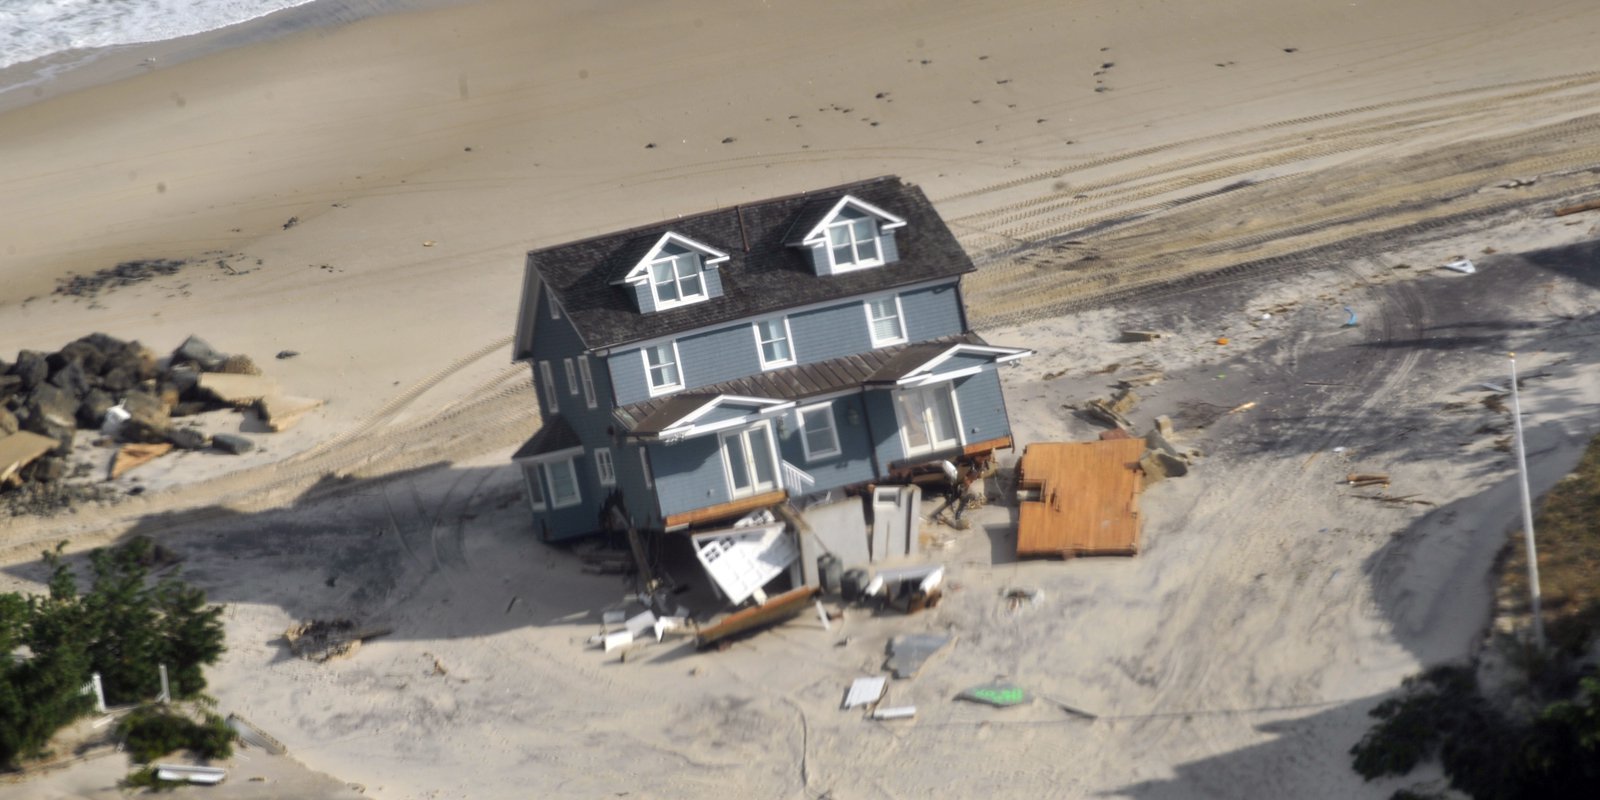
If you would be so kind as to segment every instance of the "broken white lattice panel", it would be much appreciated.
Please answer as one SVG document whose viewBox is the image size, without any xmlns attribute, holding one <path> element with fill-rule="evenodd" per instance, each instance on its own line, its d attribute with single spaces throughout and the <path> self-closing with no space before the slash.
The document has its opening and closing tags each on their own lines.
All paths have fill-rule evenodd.
<svg viewBox="0 0 1600 800">
<path fill-rule="evenodd" d="M 799 555 L 793 538 L 786 533 L 782 523 L 757 527 L 719 530 L 692 536 L 697 557 L 723 593 L 734 604 L 742 603 L 787 568 Z"/>
</svg>

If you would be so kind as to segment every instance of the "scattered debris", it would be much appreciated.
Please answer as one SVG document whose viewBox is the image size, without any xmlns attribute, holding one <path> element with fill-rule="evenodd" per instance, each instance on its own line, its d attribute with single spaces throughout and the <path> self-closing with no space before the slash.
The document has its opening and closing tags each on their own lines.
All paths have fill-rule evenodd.
<svg viewBox="0 0 1600 800">
<path fill-rule="evenodd" d="M 744 609 L 729 615 L 713 625 L 699 629 L 697 638 L 698 646 L 702 648 L 715 644 L 735 635 L 756 630 L 785 621 L 797 615 L 810 606 L 812 599 L 821 591 L 816 587 L 806 586 L 791 590 L 755 607 Z"/>
<path fill-rule="evenodd" d="M 1251 409 L 1257 405 L 1256 401 L 1250 401 L 1237 406 L 1229 410 L 1226 414 L 1232 414 Z"/>
<path fill-rule="evenodd" d="M 254 441 L 242 435 L 226 433 L 220 433 L 213 436 L 211 440 L 213 447 L 220 451 L 235 455 L 239 455 L 249 452 L 255 448 Z"/>
<path fill-rule="evenodd" d="M 59 443 L 56 439 L 28 431 L 18 431 L 0 438 L 0 484 L 19 482 L 20 472 L 36 460 L 57 448 Z"/>
<path fill-rule="evenodd" d="M 856 678 L 849 688 L 842 705 L 843 709 L 847 710 L 877 703 L 882 697 L 885 691 L 887 683 L 887 678 L 880 676 Z"/>
<path fill-rule="evenodd" d="M 876 720 L 889 720 L 914 718 L 916 711 L 916 706 L 907 706 L 887 707 L 875 709 L 871 717 Z"/>
<path fill-rule="evenodd" d="M 888 659 L 884 668 L 891 670 L 895 679 L 906 679 L 914 677 L 926 661 L 951 641 L 951 636 L 943 634 L 904 634 L 893 637 L 888 644 Z"/>
<path fill-rule="evenodd" d="M 1346 481 L 1349 485 L 1358 486 L 1388 485 L 1390 481 L 1390 476 L 1386 473 L 1373 473 L 1369 474 L 1361 473 L 1349 473 L 1346 477 Z"/>
<path fill-rule="evenodd" d="M 299 351 L 289 350 L 282 350 L 277 353 L 275 357 L 280 360 L 290 359 L 300 355 Z"/>
<path fill-rule="evenodd" d="M 60 280 L 52 293 L 59 295 L 92 298 L 109 289 L 131 285 L 158 277 L 176 273 L 189 262 L 185 260 L 163 259 L 143 259 L 122 262 L 110 268 L 99 270 L 88 275 L 74 275 Z"/>
<path fill-rule="evenodd" d="M 281 432 L 293 427 L 310 411 L 323 405 L 323 401 L 318 399 L 272 394 L 260 399 L 255 405 L 258 414 L 272 432 Z"/>
<path fill-rule="evenodd" d="M 1342 327 L 1347 328 L 1357 327 L 1359 325 L 1357 312 L 1349 306 L 1343 306 L 1343 310 L 1347 313 L 1347 319 Z"/>
<path fill-rule="evenodd" d="M 1026 447 L 1017 467 L 1018 494 L 1017 555 L 1024 556 L 1135 555 L 1139 548 L 1139 518 L 1136 501 L 1145 479 L 1138 465 L 1149 445 L 1142 439 L 1066 443 L 1033 443 Z"/>
<path fill-rule="evenodd" d="M 1216 340 L 1216 344 L 1221 345 L 1228 345 L 1230 341 L 1227 337 L 1220 337 Z"/>
<path fill-rule="evenodd" d="M 1463 257 L 1451 261 L 1441 265 L 1441 268 L 1464 274 L 1473 274 L 1477 271 L 1474 263 L 1469 259 Z"/>
<path fill-rule="evenodd" d="M 942 596 L 940 588 L 945 572 L 944 564 L 929 565 L 880 570 L 864 588 L 862 594 L 867 597 L 879 597 L 891 604 L 903 603 L 906 613 L 913 613 L 936 606 Z"/>
<path fill-rule="evenodd" d="M 131 443 L 122 445 L 113 457 L 109 469 L 109 479 L 113 481 L 133 468 L 149 462 L 171 451 L 175 445 L 169 442 L 161 443 Z"/>
<path fill-rule="evenodd" d="M 1000 594 L 1007 602 L 1008 611 L 1017 611 L 1024 602 L 1032 605 L 1036 605 L 1043 600 L 1043 591 L 1036 589 L 1003 589 Z"/>
<path fill-rule="evenodd" d="M 1129 342 L 1143 342 L 1154 341 L 1162 338 L 1166 335 L 1160 332 L 1141 330 L 1123 330 L 1121 333 L 1121 341 L 1126 343 Z"/>
<path fill-rule="evenodd" d="M 1591 200 L 1558 208 L 1555 210 L 1554 215 L 1558 217 L 1594 210 L 1600 210 L 1600 198 L 1596 198 Z"/>
<path fill-rule="evenodd" d="M 359 628 L 353 621 L 341 619 L 337 620 L 313 620 L 290 627 L 283 633 L 291 652 L 296 656 L 320 663 L 353 655 L 364 641 L 392 633 L 392 628 L 382 627 Z"/>
<path fill-rule="evenodd" d="M 798 548 L 782 522 L 758 526 L 725 529 L 692 536 L 697 558 L 722 593 L 735 605 L 754 597 L 757 603 L 766 602 L 762 587 L 779 575 L 800 556 Z"/>
<path fill-rule="evenodd" d="M 275 382 L 269 378 L 257 375 L 209 372 L 199 375 L 196 386 L 200 392 L 222 403 L 236 407 L 247 407 L 277 393 L 278 389 Z"/>
<path fill-rule="evenodd" d="M 1121 384 L 1128 387 L 1139 386 L 1147 386 L 1158 382 L 1165 377 L 1164 372 L 1158 371 L 1152 371 L 1138 374 L 1120 379 Z"/>
<path fill-rule="evenodd" d="M 240 741 L 251 746 L 259 747 L 273 755 L 283 755 L 287 753 L 287 748 L 279 741 L 237 713 L 231 713 L 226 717 L 226 722 L 231 729 L 235 731 Z"/>
<path fill-rule="evenodd" d="M 162 781 L 185 782 L 196 784 L 213 785 L 221 782 L 227 777 L 227 770 L 222 768 L 168 764 L 154 764 L 157 779 Z"/>
<path fill-rule="evenodd" d="M 1032 702 L 1032 696 L 1024 689 L 1013 684 L 996 682 L 972 687 L 959 694 L 956 698 L 1003 708 L 1012 707 Z"/>
</svg>

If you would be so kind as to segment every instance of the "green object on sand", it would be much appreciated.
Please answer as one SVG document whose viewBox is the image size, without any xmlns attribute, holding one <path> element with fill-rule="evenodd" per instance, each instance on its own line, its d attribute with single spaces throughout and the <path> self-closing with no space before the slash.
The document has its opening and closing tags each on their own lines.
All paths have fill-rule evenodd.
<svg viewBox="0 0 1600 800">
<path fill-rule="evenodd" d="M 999 707 L 1010 707 L 1030 703 L 1032 698 L 1024 688 L 1011 684 L 991 683 L 973 687 L 961 693 L 957 698 Z"/>
</svg>

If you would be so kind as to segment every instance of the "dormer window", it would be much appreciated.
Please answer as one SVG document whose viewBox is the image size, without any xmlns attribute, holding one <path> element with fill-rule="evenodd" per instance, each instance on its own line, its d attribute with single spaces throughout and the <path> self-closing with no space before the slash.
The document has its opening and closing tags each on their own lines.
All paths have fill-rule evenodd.
<svg viewBox="0 0 1600 800">
<path fill-rule="evenodd" d="M 835 272 L 878 265 L 883 263 L 878 240 L 878 225 L 876 219 L 849 207 L 841 209 L 835 221 L 829 224 L 827 231 L 830 260 Z"/>
<path fill-rule="evenodd" d="M 898 259 L 893 231 L 906 225 L 906 220 L 850 195 L 846 195 L 826 205 L 817 204 L 802 214 L 786 241 L 788 245 L 809 249 L 814 269 L 818 276 L 832 275 L 885 265 Z"/>
<path fill-rule="evenodd" d="M 625 269 L 611 283 L 627 286 L 634 295 L 640 313 L 652 313 L 708 300 L 720 296 L 722 286 L 716 269 L 730 258 L 728 254 L 675 233 L 667 232 L 654 239 L 635 240 L 626 256 Z"/>
<path fill-rule="evenodd" d="M 651 262 L 651 284 L 657 310 L 708 299 L 705 285 L 701 273 L 701 260 L 699 255 L 681 248 L 664 248 L 661 256 Z"/>
</svg>

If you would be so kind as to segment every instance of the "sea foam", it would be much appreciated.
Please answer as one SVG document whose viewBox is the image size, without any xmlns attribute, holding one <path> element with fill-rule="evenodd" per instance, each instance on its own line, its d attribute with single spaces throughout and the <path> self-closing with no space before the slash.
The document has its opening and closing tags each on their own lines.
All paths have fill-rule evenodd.
<svg viewBox="0 0 1600 800">
<path fill-rule="evenodd" d="M 217 29 L 304 4 L 311 0 L 0 0 L 0 69 L 65 51 L 160 41 Z"/>
</svg>

